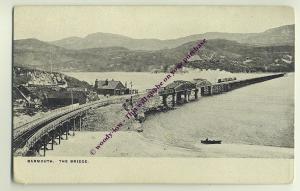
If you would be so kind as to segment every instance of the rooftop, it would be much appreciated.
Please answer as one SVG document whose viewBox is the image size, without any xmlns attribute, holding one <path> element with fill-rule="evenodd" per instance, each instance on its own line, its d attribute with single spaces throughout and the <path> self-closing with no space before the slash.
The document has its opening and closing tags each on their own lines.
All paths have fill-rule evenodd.
<svg viewBox="0 0 300 191">
<path fill-rule="evenodd" d="M 96 88 L 101 89 L 117 89 L 119 84 L 120 85 L 121 85 L 122 88 L 126 88 L 120 81 L 110 80 L 96 80 L 95 85 Z"/>
</svg>

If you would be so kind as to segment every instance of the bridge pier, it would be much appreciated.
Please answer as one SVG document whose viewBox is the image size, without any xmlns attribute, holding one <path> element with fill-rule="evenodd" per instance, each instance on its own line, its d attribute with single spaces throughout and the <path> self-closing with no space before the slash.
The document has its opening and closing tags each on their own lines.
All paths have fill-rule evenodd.
<svg viewBox="0 0 300 191">
<path fill-rule="evenodd" d="M 57 130 L 54 130 L 53 139 L 53 143 L 54 145 L 58 145 L 58 143 L 56 141 L 57 138 L 59 134 L 58 134 Z"/>
<path fill-rule="evenodd" d="M 184 92 L 184 103 L 187 103 L 189 98 L 188 97 L 188 93 L 186 89 Z"/>
<path fill-rule="evenodd" d="M 173 93 L 172 96 L 172 107 L 176 106 L 175 105 L 175 93 Z"/>
<path fill-rule="evenodd" d="M 68 139 L 69 130 L 68 125 L 65 125 L 65 129 L 64 127 L 65 131 L 65 140 L 69 140 Z"/>
<path fill-rule="evenodd" d="M 213 91 L 212 86 L 208 86 L 208 95 L 212 95 L 213 94 L 212 91 L 212 89 Z"/>
<path fill-rule="evenodd" d="M 60 128 L 58 131 L 58 137 L 59 143 L 58 144 L 62 143 L 61 142 L 61 137 L 62 133 Z M 60 127 L 61 127 L 61 126 L 60 125 Z"/>
<path fill-rule="evenodd" d="M 34 149 L 36 151 L 38 155 L 42 155 L 40 154 L 40 150 L 41 150 L 43 146 L 42 141 L 38 141 L 34 147 L 33 151 Z"/>
<path fill-rule="evenodd" d="M 80 116 L 79 119 L 79 131 L 81 131 L 82 125 L 82 116 Z"/>
<path fill-rule="evenodd" d="M 205 94 L 205 87 L 201 87 L 200 90 L 201 97 L 202 96 L 206 95 Z"/>
<path fill-rule="evenodd" d="M 167 99 L 169 98 L 167 97 L 171 95 L 172 96 L 171 101 L 171 106 L 174 107 L 175 107 L 176 104 L 181 104 L 182 98 L 181 99 L 182 92 L 179 92 L 175 93 L 162 95 L 162 102 L 163 106 L 168 107 L 169 107 Z M 186 94 L 186 97 L 190 95 Z M 80 118 L 79 118 L 80 120 L 82 119 Z M 81 126 L 80 127 L 81 129 Z"/>
<path fill-rule="evenodd" d="M 47 143 L 51 145 L 51 149 L 49 150 L 54 150 L 54 146 L 55 138 L 54 132 L 50 137 L 51 137 L 50 140 L 50 141 L 51 142 Z"/>
<path fill-rule="evenodd" d="M 75 131 L 81 131 L 83 126 L 85 125 L 85 119 L 87 115 L 87 110 L 92 108 L 88 106 L 87 109 L 78 109 L 69 111 L 61 116 L 57 116 L 57 119 L 53 118 L 50 120 L 45 122 L 43 121 L 37 124 L 33 124 L 32 128 L 29 129 L 32 131 L 32 136 L 24 137 L 25 140 L 19 141 L 26 132 L 22 134 L 18 132 L 13 135 L 22 137 L 18 139 L 14 137 L 13 148 L 15 152 L 19 148 L 23 148 L 21 155 L 24 156 L 31 156 L 33 155 L 46 156 L 47 150 L 54 150 L 54 145 L 61 144 L 61 140 L 68 140 L 70 135 L 75 136 Z"/>
<path fill-rule="evenodd" d="M 177 92 L 176 95 L 176 104 L 180 104 L 182 99 L 181 96 L 181 92 Z"/>
<path fill-rule="evenodd" d="M 195 100 L 199 99 L 198 98 L 198 94 L 199 90 L 197 87 L 194 91 L 195 95 Z"/>
<path fill-rule="evenodd" d="M 47 144 L 46 136 L 43 140 L 43 156 L 46 156 Z"/>
<path fill-rule="evenodd" d="M 76 116 L 73 120 L 73 136 L 75 136 L 76 122 Z"/>
<path fill-rule="evenodd" d="M 223 90 L 224 92 L 228 92 L 229 90 L 229 84 L 224 84 L 223 86 Z"/>
<path fill-rule="evenodd" d="M 163 101 L 163 106 L 168 107 L 167 102 L 167 95 L 163 95 L 162 97 Z"/>
<path fill-rule="evenodd" d="M 60 130 L 59 135 L 59 145 L 61 142 L 62 135 Z"/>
</svg>

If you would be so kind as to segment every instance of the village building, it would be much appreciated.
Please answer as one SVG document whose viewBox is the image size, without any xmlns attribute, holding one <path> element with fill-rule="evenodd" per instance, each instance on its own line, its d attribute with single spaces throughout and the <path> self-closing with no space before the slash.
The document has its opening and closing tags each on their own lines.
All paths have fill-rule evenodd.
<svg viewBox="0 0 300 191">
<path fill-rule="evenodd" d="M 94 88 L 98 95 L 99 94 L 107 96 L 105 95 L 122 95 L 129 94 L 130 92 L 129 88 L 128 88 L 121 83 L 123 82 L 112 80 L 100 80 L 96 79 Z"/>
</svg>

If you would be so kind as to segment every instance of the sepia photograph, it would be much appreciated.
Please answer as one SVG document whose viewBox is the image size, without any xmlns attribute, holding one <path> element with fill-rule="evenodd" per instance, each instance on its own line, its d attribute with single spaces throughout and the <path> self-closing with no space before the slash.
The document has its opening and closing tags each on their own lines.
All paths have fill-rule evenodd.
<svg viewBox="0 0 300 191">
<path fill-rule="evenodd" d="M 231 159 L 294 159 L 294 102 L 295 60 L 295 21 L 293 8 L 284 6 L 15 6 L 13 12 L 12 111 L 12 154 L 14 159 L 24 159 L 29 163 L 64 163 L 64 160 L 48 161 L 48 157 L 72 157 L 66 163 L 88 163 L 87 158 L 99 159 L 108 157 L 115 158 L 163 158 L 208 159 L 212 158 Z M 13 168 L 18 171 L 19 165 Z"/>
<path fill-rule="evenodd" d="M 294 99 L 293 95 L 294 81 L 294 23 L 293 12 L 288 8 L 269 8 L 275 15 L 269 15 L 264 11 L 266 7 L 249 8 L 245 7 L 208 7 L 204 8 L 182 7 L 183 13 L 177 15 L 185 14 L 192 21 L 179 28 L 174 17 L 174 7 L 158 7 L 154 9 L 165 16 L 163 21 L 158 18 L 147 18 L 150 8 L 144 7 L 57 7 L 16 7 L 14 11 L 13 73 L 13 146 L 14 156 L 91 156 L 90 150 L 98 144 L 103 143 L 95 156 L 148 157 L 242 157 L 293 158 L 294 135 Z M 113 136 L 109 134 L 118 122 L 149 92 L 180 62 L 193 46 L 203 39 L 207 39 L 206 44 L 187 60 L 187 64 L 176 72 L 167 82 L 157 89 L 142 107 Z M 237 21 L 226 21 L 226 26 L 221 22 L 210 27 L 211 31 L 197 34 L 198 31 L 208 31 L 204 28 L 210 21 L 200 17 L 195 9 L 210 12 L 221 10 L 237 14 L 247 9 L 250 13 Z M 256 11 L 266 17 L 265 23 L 250 17 Z M 280 9 L 285 16 L 276 17 L 275 9 Z M 222 32 L 243 27 L 243 32 Z M 160 25 L 168 30 L 159 34 Z M 72 35 L 72 30 L 75 24 L 79 25 Z M 101 141 L 108 135 L 107 144 Z"/>
</svg>

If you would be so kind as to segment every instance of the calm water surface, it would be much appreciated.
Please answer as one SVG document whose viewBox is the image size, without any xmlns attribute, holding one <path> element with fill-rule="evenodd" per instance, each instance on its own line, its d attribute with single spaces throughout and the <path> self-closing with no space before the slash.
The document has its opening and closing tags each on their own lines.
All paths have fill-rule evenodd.
<svg viewBox="0 0 300 191">
<path fill-rule="evenodd" d="M 293 147 L 295 142 L 293 138 L 294 132 L 294 74 L 291 73 L 284 77 L 252 85 L 223 94 L 209 97 L 200 98 L 199 101 L 187 104 L 175 110 L 150 116 L 143 125 L 144 129 L 143 135 L 148 138 L 153 139 L 169 144 L 178 146 L 191 148 L 202 139 L 208 138 L 213 139 L 219 139 L 226 143 L 231 143 Z M 165 76 L 165 74 L 137 73 L 114 72 L 108 73 L 65 73 L 71 76 L 87 81 L 92 84 L 97 79 L 110 79 L 119 80 L 123 82 L 133 82 L 133 88 L 141 90 L 151 87 Z M 240 79 L 263 75 L 265 74 L 233 74 L 225 72 L 211 71 L 204 71 L 185 74 L 179 74 L 174 76 L 173 80 L 191 80 L 195 78 L 204 78 L 214 82 L 219 78 L 224 77 L 230 77 L 234 76 Z"/>
</svg>

